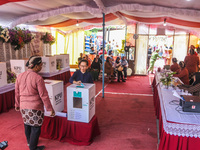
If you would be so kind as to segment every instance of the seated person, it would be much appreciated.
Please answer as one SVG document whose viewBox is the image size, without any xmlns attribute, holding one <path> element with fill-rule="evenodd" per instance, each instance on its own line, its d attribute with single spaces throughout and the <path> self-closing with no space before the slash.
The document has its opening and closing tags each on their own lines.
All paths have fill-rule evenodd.
<svg viewBox="0 0 200 150">
<path fill-rule="evenodd" d="M 127 73 L 128 63 L 126 59 L 125 60 L 125 56 L 122 56 L 121 63 L 121 64 L 123 68 L 124 75 L 124 79 L 127 79 Z"/>
<path fill-rule="evenodd" d="M 94 47 L 91 47 L 91 49 L 89 53 L 92 54 L 96 54 L 94 50 Z"/>
<path fill-rule="evenodd" d="M 83 57 L 83 59 L 88 61 L 88 68 L 90 68 L 92 63 L 92 60 L 87 56 L 89 55 L 85 55 L 85 57 Z"/>
<path fill-rule="evenodd" d="M 107 57 L 105 64 L 105 73 L 108 75 L 114 76 L 114 68 L 111 63 L 111 58 L 109 57 Z"/>
<path fill-rule="evenodd" d="M 122 82 L 126 82 L 123 77 L 122 70 L 124 70 L 120 68 L 122 67 L 120 60 L 120 57 L 117 57 L 115 62 L 114 67 L 116 69 L 118 76 L 118 82 L 120 82 L 120 77 L 121 77 Z"/>
<path fill-rule="evenodd" d="M 186 90 L 193 95 L 198 96 L 200 96 L 200 72 L 196 72 L 194 76 L 194 81 L 192 85 L 183 85 L 185 84 L 181 85 L 178 85 L 179 88 L 182 89 Z"/>
<path fill-rule="evenodd" d="M 100 68 L 100 63 L 98 59 L 96 58 L 95 58 L 92 63 L 91 68 L 91 74 L 93 78 L 93 80 L 97 81 L 99 76 Z"/>
<path fill-rule="evenodd" d="M 180 69 L 176 72 L 178 73 L 173 75 L 174 77 L 178 77 L 184 84 L 189 85 L 189 73 L 186 67 L 185 68 L 185 63 L 182 61 L 180 61 L 179 64 Z"/>
<path fill-rule="evenodd" d="M 80 85 L 82 83 L 93 83 L 92 77 L 90 73 L 88 71 L 87 73 L 88 65 L 88 61 L 86 60 L 81 60 L 79 64 L 79 69 L 81 70 L 78 70 L 75 72 L 74 73 L 70 79 L 69 82 L 75 84 Z"/>
<path fill-rule="evenodd" d="M 171 65 L 170 70 L 174 72 L 175 72 L 180 69 L 178 64 L 177 63 L 177 59 L 176 58 L 172 58 L 172 61 L 173 65 Z"/>
</svg>

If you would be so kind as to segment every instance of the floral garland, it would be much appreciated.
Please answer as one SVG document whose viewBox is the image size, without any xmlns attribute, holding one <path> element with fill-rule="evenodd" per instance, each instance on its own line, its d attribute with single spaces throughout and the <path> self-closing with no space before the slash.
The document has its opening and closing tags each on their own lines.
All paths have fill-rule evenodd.
<svg viewBox="0 0 200 150">
<path fill-rule="evenodd" d="M 15 73 L 8 69 L 7 72 L 7 82 L 10 83 L 15 83 L 16 79 L 17 78 Z"/>
<path fill-rule="evenodd" d="M 48 42 L 51 46 L 54 42 L 55 44 L 55 39 L 50 33 L 46 32 L 41 38 L 41 41 L 42 39 L 43 43 L 48 44 Z"/>
<path fill-rule="evenodd" d="M 10 38 L 9 33 L 9 32 L 8 28 L 2 28 L 0 25 L 0 40 L 4 42 L 8 42 Z"/>
</svg>

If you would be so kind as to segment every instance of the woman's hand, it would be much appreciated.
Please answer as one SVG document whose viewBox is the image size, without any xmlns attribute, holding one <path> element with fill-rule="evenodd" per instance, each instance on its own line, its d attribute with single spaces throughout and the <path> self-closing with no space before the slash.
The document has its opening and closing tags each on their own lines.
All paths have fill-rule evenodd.
<svg viewBox="0 0 200 150">
<path fill-rule="evenodd" d="M 73 84 L 81 85 L 82 82 L 80 81 L 73 81 Z"/>
</svg>

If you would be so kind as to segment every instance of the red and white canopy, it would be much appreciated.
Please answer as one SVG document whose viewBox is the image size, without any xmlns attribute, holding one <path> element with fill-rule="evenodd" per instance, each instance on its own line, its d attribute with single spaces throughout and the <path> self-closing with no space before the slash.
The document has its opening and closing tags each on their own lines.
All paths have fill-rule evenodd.
<svg viewBox="0 0 200 150">
<path fill-rule="evenodd" d="M 120 0 L 65 0 L 0 0 L 0 25 L 12 27 L 21 24 L 36 25 L 40 25 L 50 27 L 54 27 L 64 31 L 70 30 L 91 25 L 102 25 L 102 12 L 106 13 L 106 25 L 118 25 L 127 24 L 135 22 L 145 23 L 150 24 L 162 24 L 165 18 L 168 25 L 176 27 L 183 28 L 190 30 L 200 31 L 200 5 L 199 0 L 192 0 L 190 1 L 184 0 Z M 77 21 L 79 23 L 79 27 L 76 26 Z"/>
</svg>

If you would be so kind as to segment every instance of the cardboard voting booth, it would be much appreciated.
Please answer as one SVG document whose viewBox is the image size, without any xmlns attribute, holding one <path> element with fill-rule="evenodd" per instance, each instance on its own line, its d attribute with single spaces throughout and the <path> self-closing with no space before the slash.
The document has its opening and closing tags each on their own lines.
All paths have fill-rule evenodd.
<svg viewBox="0 0 200 150">
<path fill-rule="evenodd" d="M 95 114 L 95 84 L 91 84 L 83 83 L 84 85 L 84 87 L 76 86 L 78 85 L 73 84 L 67 87 L 67 104 L 68 120 L 74 121 L 81 122 L 89 123 L 92 118 Z"/>
<path fill-rule="evenodd" d="M 59 55 L 55 55 L 56 59 L 56 63 L 58 66 L 58 62 L 60 64 L 60 68 L 64 68 L 69 67 L 69 54 L 61 54 Z"/>
<path fill-rule="evenodd" d="M 5 86 L 7 83 L 7 73 L 6 66 L 6 62 L 0 62 L 0 87 Z"/>
<path fill-rule="evenodd" d="M 10 60 L 11 67 L 11 71 L 15 73 L 17 77 L 20 73 L 26 72 L 24 71 L 27 71 L 28 67 L 26 67 L 26 62 L 27 64 L 28 59 L 12 59 L 14 60 Z"/>
<path fill-rule="evenodd" d="M 64 96 L 63 81 L 55 80 L 44 80 L 46 89 L 47 89 L 50 100 L 53 107 L 56 112 L 60 112 L 64 110 Z"/>
<path fill-rule="evenodd" d="M 43 56 L 42 59 L 43 64 L 42 68 L 43 69 L 39 72 L 44 73 L 56 72 L 56 57 L 54 56 Z"/>
</svg>

